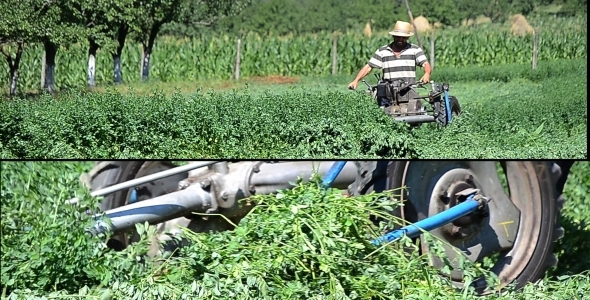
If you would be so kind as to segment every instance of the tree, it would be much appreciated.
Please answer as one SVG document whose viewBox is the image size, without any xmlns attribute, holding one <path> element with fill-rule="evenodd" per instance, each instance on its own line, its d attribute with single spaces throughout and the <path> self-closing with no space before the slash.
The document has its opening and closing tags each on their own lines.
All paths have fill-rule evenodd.
<svg viewBox="0 0 590 300">
<path fill-rule="evenodd" d="M 60 7 L 52 1 L 36 0 L 23 1 L 19 0 L 5 0 L 0 3 L 0 10 L 6 12 L 0 20 L 0 50 L 5 57 L 9 65 L 10 93 L 11 96 L 15 95 L 17 88 L 18 74 L 19 66 L 22 54 L 27 46 L 34 43 L 40 42 L 44 43 L 47 55 L 47 65 L 44 86 L 48 87 L 51 93 L 53 90 L 53 77 L 56 47 L 54 43 L 62 41 L 72 34 L 72 29 L 69 23 L 62 23 L 60 19 L 61 13 Z"/>
<path fill-rule="evenodd" d="M 130 24 L 131 28 L 135 34 L 135 39 L 142 44 L 141 77 L 145 82 L 149 77 L 149 67 L 151 55 L 156 38 L 162 25 L 172 21 L 179 15 L 180 9 L 182 2 L 188 0 L 153 0 L 149 1 L 135 1 L 134 5 L 135 17 L 134 21 Z"/>
<path fill-rule="evenodd" d="M 95 84 L 95 76 L 96 56 L 99 48 L 106 50 L 112 55 L 114 66 L 114 83 L 122 83 L 121 60 L 121 56 L 124 46 L 126 38 L 129 32 L 129 24 L 133 19 L 135 13 L 134 8 L 134 0 L 95 0 L 92 2 L 82 2 L 82 9 L 84 17 L 90 31 L 88 38 L 89 45 L 88 56 L 88 85 L 92 88 Z"/>
<path fill-rule="evenodd" d="M 40 15 L 40 19 L 35 19 L 35 22 L 39 22 L 40 29 L 37 33 L 36 39 L 42 43 L 45 51 L 44 74 L 42 74 L 42 82 L 43 88 L 53 95 L 54 91 L 55 58 L 60 45 L 68 45 L 87 38 L 89 34 L 88 26 L 84 22 L 83 13 L 83 8 L 78 1 L 74 0 L 48 1 L 38 0 L 34 0 L 34 11 L 40 10 L 47 12 Z"/>
<path fill-rule="evenodd" d="M 136 3 L 135 10 L 136 14 L 134 20 L 130 25 L 136 40 L 141 42 L 143 50 L 142 52 L 141 75 L 142 80 L 145 81 L 149 79 L 150 60 L 154 44 L 157 36 L 163 25 L 175 21 L 193 26 L 208 26 L 225 17 L 239 13 L 245 7 L 249 4 L 251 0 L 153 0 L 145 2 Z"/>
<path fill-rule="evenodd" d="M 34 40 L 36 29 L 33 23 L 28 19 L 36 14 L 32 10 L 32 6 L 28 5 L 22 1 L 10 0 L 0 2 L 0 10 L 4 12 L 10 11 L 12 13 L 6 14 L 0 19 L 0 52 L 4 55 L 9 67 L 9 76 L 10 84 L 9 93 L 12 98 L 17 92 L 18 72 L 21 58 L 26 43 L 32 42 Z"/>
</svg>

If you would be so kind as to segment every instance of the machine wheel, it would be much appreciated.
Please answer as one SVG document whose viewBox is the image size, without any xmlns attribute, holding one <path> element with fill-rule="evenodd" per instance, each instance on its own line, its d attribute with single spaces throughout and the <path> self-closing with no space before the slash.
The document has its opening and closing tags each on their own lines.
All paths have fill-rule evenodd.
<svg viewBox="0 0 590 300">
<path fill-rule="evenodd" d="M 540 279 L 548 268 L 557 264 L 557 259 L 553 252 L 554 242 L 563 236 L 563 228 L 557 224 L 557 219 L 564 202 L 558 180 L 563 180 L 559 164 L 536 161 L 492 162 L 488 161 L 421 161 L 403 162 L 393 161 L 384 168 L 383 162 L 357 162 L 359 169 L 357 180 L 349 188 L 349 193 L 354 196 L 374 191 L 378 192 L 399 187 L 406 187 L 401 200 L 405 202 L 405 209 L 395 213 L 411 223 L 424 219 L 457 204 L 455 193 L 468 187 L 479 188 L 486 197 L 491 197 L 492 201 L 488 205 L 488 214 L 481 216 L 475 215 L 466 217 L 430 232 L 436 237 L 454 246 L 445 246 L 445 253 L 450 260 L 457 256 L 453 250 L 460 249 L 471 260 L 480 262 L 487 257 L 498 256 L 490 270 L 499 276 L 503 288 L 512 283 L 519 289 L 527 283 Z M 430 252 L 421 235 L 420 240 L 420 251 L 424 254 L 429 254 L 432 265 L 440 270 L 443 265 L 438 257 Z M 442 276 L 446 276 L 458 287 L 463 287 L 463 273 L 456 267 L 449 275 L 439 271 Z M 484 278 L 472 283 L 480 294 L 487 294 L 487 288 Z"/>
<path fill-rule="evenodd" d="M 97 162 L 91 171 L 82 175 L 80 179 L 91 191 L 98 190 L 116 184 L 176 167 L 174 163 L 163 161 L 104 161 Z M 144 184 L 135 188 L 138 201 L 160 196 L 175 191 L 178 187 L 178 182 L 188 177 L 188 173 L 183 173 Z M 105 211 L 125 205 L 129 204 L 130 197 L 133 189 L 128 189 L 113 193 L 105 196 L 100 206 L 101 211 Z M 115 235 L 108 241 L 107 245 L 112 249 L 118 251 L 123 250 L 131 243 L 137 240 L 138 236 L 134 232 Z"/>
<path fill-rule="evenodd" d="M 444 101 L 444 97 L 443 97 L 441 102 L 440 103 L 440 109 L 441 113 L 437 116 L 436 121 L 439 125 L 443 126 L 447 126 L 449 122 L 448 123 L 448 118 L 446 108 L 446 102 Z M 451 108 L 451 113 L 453 118 L 456 116 L 460 115 L 461 111 L 461 108 L 457 98 L 454 96 L 449 96 L 449 101 Z"/>
</svg>

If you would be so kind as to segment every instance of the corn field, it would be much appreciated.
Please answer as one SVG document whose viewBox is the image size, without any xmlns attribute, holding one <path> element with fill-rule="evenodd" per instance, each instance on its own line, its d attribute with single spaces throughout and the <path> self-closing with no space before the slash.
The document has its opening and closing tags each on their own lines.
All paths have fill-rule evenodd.
<svg viewBox="0 0 590 300">
<path fill-rule="evenodd" d="M 332 73 L 332 53 L 333 33 L 283 37 L 266 36 L 250 33 L 243 35 L 241 45 L 241 76 L 288 75 L 327 75 Z M 159 38 L 154 47 L 151 61 L 150 78 L 164 82 L 201 79 L 229 79 L 233 75 L 237 48 L 237 36 L 221 36 L 184 39 Z M 435 67 L 485 66 L 515 63 L 532 64 L 533 34 L 522 37 L 512 35 L 509 30 L 492 27 L 481 29 L 441 30 L 435 34 Z M 539 34 L 538 57 L 539 63 L 561 59 L 585 58 L 587 54 L 585 19 L 560 29 L 554 21 L 543 23 Z M 392 40 L 385 32 L 368 37 L 356 32 L 338 34 L 337 47 L 337 73 L 354 75 L 368 60 L 377 48 Z M 80 87 L 86 85 L 87 48 L 84 43 L 60 48 L 56 58 L 56 87 Z M 34 45 L 27 48 L 23 54 L 19 75 L 19 90 L 35 90 L 40 87 L 40 81 L 43 50 L 41 45 Z M 128 83 L 140 80 L 141 45 L 127 41 L 122 57 L 123 81 Z M 110 83 L 113 79 L 113 62 L 110 54 L 99 50 L 96 65 L 96 84 Z M 0 75 L 0 86 L 8 90 L 8 65 L 3 58 L 0 64 L 3 71 Z M 424 47 L 430 59 L 430 35 L 421 35 Z M 416 36 L 409 41 L 417 43 Z"/>
</svg>

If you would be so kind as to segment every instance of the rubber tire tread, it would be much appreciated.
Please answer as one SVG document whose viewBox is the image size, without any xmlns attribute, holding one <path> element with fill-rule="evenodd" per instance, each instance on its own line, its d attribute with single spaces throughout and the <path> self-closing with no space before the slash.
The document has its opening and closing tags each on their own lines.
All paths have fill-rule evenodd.
<svg viewBox="0 0 590 300">
<path fill-rule="evenodd" d="M 436 121 L 439 125 L 443 126 L 447 126 L 449 122 L 448 121 L 448 117 L 446 111 L 446 102 L 444 101 L 444 97 L 443 97 L 441 102 L 440 103 L 440 110 L 445 113 L 441 113 L 437 116 Z M 461 111 L 461 107 L 458 100 L 455 96 L 449 96 L 449 101 L 451 108 L 451 113 L 456 115 L 460 115 Z"/>
</svg>

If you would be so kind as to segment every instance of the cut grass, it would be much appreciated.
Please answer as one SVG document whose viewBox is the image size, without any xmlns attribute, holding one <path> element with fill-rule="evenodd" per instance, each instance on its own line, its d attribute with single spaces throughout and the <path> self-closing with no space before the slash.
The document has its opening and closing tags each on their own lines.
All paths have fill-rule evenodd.
<svg viewBox="0 0 590 300">
<path fill-rule="evenodd" d="M 245 244 L 231 238 L 235 235 L 281 234 L 291 226 L 275 227 L 260 231 L 197 236 L 196 240 L 207 244 L 197 244 L 177 259 L 168 261 L 162 266 L 170 272 L 159 276 L 154 275 L 155 269 L 143 266 L 135 260 L 145 245 L 140 244 L 116 255 L 110 253 L 90 254 L 99 252 L 94 242 L 70 243 L 84 237 L 80 229 L 86 222 L 76 223 L 72 214 L 58 216 L 53 220 L 55 212 L 64 213 L 63 201 L 73 196 L 88 200 L 80 191 L 79 174 L 90 170 L 92 162 L 14 162 L 3 162 L 1 166 L 2 185 L 2 285 L 5 291 L 11 278 L 30 279 L 30 291 L 20 288 L 11 295 L 3 294 L 2 299 L 53 299 L 58 298 L 111 299 L 131 299 L 139 293 L 149 299 L 181 299 L 182 294 L 186 294 L 187 298 L 214 299 L 251 299 L 238 292 L 238 287 L 260 285 L 261 278 L 270 281 L 276 278 L 252 277 L 232 281 L 228 277 L 234 272 L 243 273 L 255 270 L 257 264 L 271 264 L 279 257 L 272 257 L 266 260 L 260 258 L 261 254 L 244 257 L 225 257 L 226 262 L 235 259 L 247 260 L 248 264 L 223 264 L 209 268 L 227 269 L 228 273 L 217 273 L 199 277 L 194 276 L 208 259 L 220 258 L 217 251 L 226 251 L 240 247 L 249 251 L 267 245 L 262 242 L 251 241 Z M 390 288 L 401 293 L 405 299 L 585 299 L 590 292 L 590 275 L 585 254 L 590 251 L 590 244 L 586 241 L 590 233 L 590 212 L 587 200 L 590 189 L 590 162 L 576 162 L 573 167 L 564 192 L 567 200 L 563 209 L 561 223 L 566 229 L 564 239 L 560 240 L 555 250 L 561 260 L 557 268 L 550 271 L 541 282 L 528 285 L 519 291 L 508 290 L 503 294 L 478 298 L 468 292 L 464 294 L 450 288 L 418 257 L 407 258 L 399 252 L 399 259 L 393 259 L 386 272 L 378 273 L 373 276 L 391 276 Z M 274 226 L 282 220 L 276 213 L 281 201 L 276 199 L 268 212 L 260 212 L 256 220 Z M 306 281 L 300 284 L 276 285 L 270 288 L 280 288 L 285 293 L 304 293 Z M 33 225 L 53 224 L 10 236 L 19 230 L 13 226 L 23 221 Z M 52 273 L 62 285 L 46 282 L 50 290 L 44 291 L 33 288 Z M 104 285 L 94 284 L 94 280 L 88 280 L 86 285 L 71 279 L 81 275 L 105 279 Z M 297 191 L 284 197 L 302 195 L 302 201 L 315 194 L 311 191 Z M 215 291 L 223 286 L 235 289 L 235 294 L 227 293 L 215 295 Z M 40 243 L 43 247 L 44 257 L 36 254 Z M 314 293 L 309 299 L 330 299 Z M 50 209 L 44 213 L 34 214 L 29 213 L 44 208 Z M 73 226 L 67 232 L 59 226 Z M 339 220 L 333 216 L 320 221 Z M 30 240 L 27 246 L 16 242 Z M 285 252 L 285 259 L 296 259 Z M 244 222 L 241 227 L 254 228 Z M 339 210 L 335 205 L 326 210 Z M 70 271 L 56 274 L 61 269 Z M 216 241 L 226 241 L 215 246 Z M 14 269 L 15 260 L 20 262 Z M 203 256 L 204 252 L 212 255 Z"/>
</svg>

